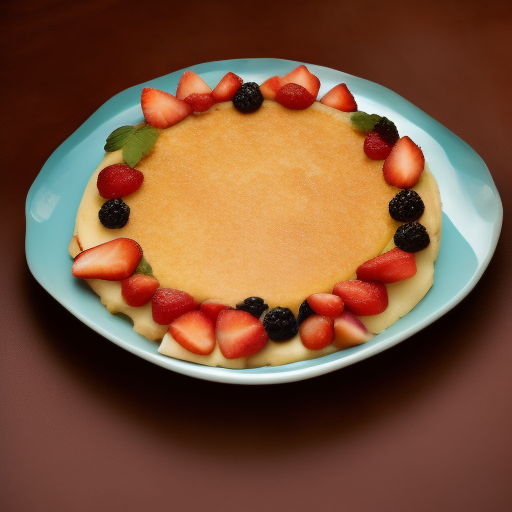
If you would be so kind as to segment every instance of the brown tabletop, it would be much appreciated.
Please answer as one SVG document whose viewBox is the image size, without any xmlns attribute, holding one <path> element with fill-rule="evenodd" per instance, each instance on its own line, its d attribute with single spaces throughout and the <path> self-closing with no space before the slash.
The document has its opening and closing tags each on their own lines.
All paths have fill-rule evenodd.
<svg viewBox="0 0 512 512">
<path fill-rule="evenodd" d="M 0 389 L 0 509 L 11 512 L 113 511 L 331 511 L 503 512 L 512 510 L 512 280 L 510 270 L 512 230 L 510 220 L 512 174 L 510 165 L 512 104 L 512 5 L 509 0 L 483 2 L 456 0 L 364 2 L 294 1 L 272 2 L 165 2 L 105 1 L 74 2 L 5 0 L 0 6 L 2 185 L 5 201 L 2 209 Z M 201 62 L 246 57 L 274 57 L 320 64 L 377 82 L 404 96 L 466 141 L 486 161 L 504 203 L 505 221 L 497 250 L 481 281 L 463 302 L 431 326 L 385 353 L 322 377 L 292 384 L 252 387 L 219 384 L 187 378 L 151 364 L 115 346 L 73 317 L 38 284 L 28 270 L 24 250 L 24 201 L 29 188 L 49 155 L 110 97 L 131 86 Z"/>
</svg>

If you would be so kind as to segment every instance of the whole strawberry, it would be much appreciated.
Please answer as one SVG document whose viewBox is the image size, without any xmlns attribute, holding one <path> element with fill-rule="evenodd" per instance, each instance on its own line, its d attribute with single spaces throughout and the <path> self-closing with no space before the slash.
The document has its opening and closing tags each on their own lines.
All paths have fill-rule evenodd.
<svg viewBox="0 0 512 512">
<path fill-rule="evenodd" d="M 104 168 L 98 175 L 97 183 L 98 191 L 103 198 L 108 199 L 121 198 L 133 193 L 140 188 L 144 180 L 143 173 L 125 164 L 114 164 Z"/>
</svg>

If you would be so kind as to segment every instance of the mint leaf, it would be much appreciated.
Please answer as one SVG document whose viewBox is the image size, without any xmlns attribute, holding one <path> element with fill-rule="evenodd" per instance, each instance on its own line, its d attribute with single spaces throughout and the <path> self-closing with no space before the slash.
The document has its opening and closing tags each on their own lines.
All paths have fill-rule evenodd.
<svg viewBox="0 0 512 512">
<path fill-rule="evenodd" d="M 146 275 L 153 276 L 153 272 L 151 266 L 143 256 L 139 264 L 134 273 L 137 274 L 144 274 Z"/>
<path fill-rule="evenodd" d="M 351 122 L 354 127 L 355 128 L 360 131 L 368 132 L 372 131 L 372 130 L 375 125 L 381 118 L 381 116 L 374 114 L 369 114 L 359 111 L 354 113 L 351 117 Z"/>
<path fill-rule="evenodd" d="M 113 131 L 107 138 L 104 148 L 105 152 L 111 152 L 116 151 L 122 148 L 130 138 L 136 129 L 132 126 L 123 126 Z"/>
</svg>

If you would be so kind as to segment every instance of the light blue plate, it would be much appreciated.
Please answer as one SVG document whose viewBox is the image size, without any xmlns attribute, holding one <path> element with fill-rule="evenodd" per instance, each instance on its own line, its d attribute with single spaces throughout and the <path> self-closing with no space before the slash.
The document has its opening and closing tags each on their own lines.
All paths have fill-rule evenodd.
<svg viewBox="0 0 512 512">
<path fill-rule="evenodd" d="M 31 187 L 26 202 L 27 231 L 26 236 L 26 255 L 30 270 L 43 287 L 80 320 L 105 337 L 134 354 L 161 366 L 186 375 L 213 381 L 244 384 L 266 384 L 296 381 L 324 374 L 364 359 L 391 347 L 429 325 L 452 308 L 469 293 L 481 277 L 493 254 L 500 234 L 503 212 L 500 197 L 485 164 L 475 151 L 450 131 L 399 95 L 377 84 L 328 68 L 307 64 L 308 69 L 322 80 L 319 98 L 338 83 L 344 82 L 355 96 L 359 110 L 385 115 L 394 121 L 400 133 L 408 135 L 421 146 L 439 185 L 443 206 L 443 231 L 440 252 L 436 264 L 435 285 L 414 310 L 368 343 L 314 360 L 275 367 L 241 370 L 213 368 L 172 359 L 158 354 L 156 344 L 135 333 L 129 321 L 110 315 L 93 292 L 72 276 L 68 245 L 73 232 L 76 213 L 85 187 L 92 173 L 104 156 L 103 148 L 107 135 L 121 125 L 133 125 L 143 121 L 140 100 L 142 88 L 148 86 L 174 93 L 184 69 L 131 88 L 113 97 L 98 110 L 51 155 Z M 273 75 L 284 75 L 302 63 L 275 59 L 244 59 L 205 63 L 188 68 L 199 74 L 212 88 L 229 71 L 236 73 L 246 81 L 262 82 Z"/>
</svg>

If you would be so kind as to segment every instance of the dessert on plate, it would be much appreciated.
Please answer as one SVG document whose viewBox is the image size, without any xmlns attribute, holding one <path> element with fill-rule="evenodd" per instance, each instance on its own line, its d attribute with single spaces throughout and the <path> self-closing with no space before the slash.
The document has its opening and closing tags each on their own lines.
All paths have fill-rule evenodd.
<svg viewBox="0 0 512 512">
<path fill-rule="evenodd" d="M 174 94 L 147 87 L 142 91 L 141 106 L 145 123 L 117 128 L 106 140 L 106 156 L 91 177 L 79 207 L 70 248 L 73 275 L 86 280 L 112 314 L 123 313 L 132 319 L 135 332 L 160 343 L 160 354 L 212 366 L 239 368 L 284 364 L 318 357 L 366 342 L 414 308 L 432 286 L 441 229 L 441 204 L 437 185 L 419 146 L 385 117 L 358 111 L 356 100 L 345 84 L 338 84 L 317 101 L 321 82 L 303 65 L 282 77 L 275 76 L 258 85 L 229 72 L 212 90 L 196 73 L 185 71 Z"/>
</svg>

